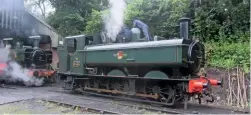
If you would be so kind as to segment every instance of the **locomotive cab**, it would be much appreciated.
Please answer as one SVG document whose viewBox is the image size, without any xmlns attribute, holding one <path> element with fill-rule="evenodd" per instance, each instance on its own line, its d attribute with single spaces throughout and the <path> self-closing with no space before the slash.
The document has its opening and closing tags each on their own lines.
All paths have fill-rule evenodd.
<svg viewBox="0 0 251 115">
<path fill-rule="evenodd" d="M 81 68 L 85 67 L 83 65 L 84 61 L 83 63 L 85 56 L 84 58 L 84 54 L 83 49 L 84 51 L 85 47 L 91 45 L 96 44 L 94 41 L 94 37 L 90 35 L 80 35 L 76 36 L 72 36 L 68 37 L 65 38 L 63 43 L 59 49 L 58 48 L 59 60 L 60 60 L 59 65 L 59 73 L 71 72 L 72 73 L 79 74 L 83 74 L 86 72 Z"/>
</svg>

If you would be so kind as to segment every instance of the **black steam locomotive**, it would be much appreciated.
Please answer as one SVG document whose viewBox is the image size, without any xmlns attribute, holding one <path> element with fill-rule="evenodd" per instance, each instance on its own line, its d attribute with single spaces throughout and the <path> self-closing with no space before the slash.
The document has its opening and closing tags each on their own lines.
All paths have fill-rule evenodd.
<svg viewBox="0 0 251 115">
<path fill-rule="evenodd" d="M 50 49 L 48 50 L 40 48 L 39 44 L 48 42 L 48 40 L 42 40 L 40 39 L 44 37 L 38 36 L 32 36 L 27 39 L 20 39 L 6 38 L 2 41 L 4 41 L 4 45 L 7 49 L 9 52 L 9 58 L 6 64 L 8 67 L 8 62 L 13 61 L 17 62 L 19 64 L 24 68 L 28 69 L 29 70 L 28 75 L 31 77 L 45 78 L 45 80 L 55 81 L 55 77 L 56 71 L 52 70 L 51 66 L 52 60 L 52 52 Z M 2 64 L 3 66 L 5 65 L 3 64 Z"/>
</svg>

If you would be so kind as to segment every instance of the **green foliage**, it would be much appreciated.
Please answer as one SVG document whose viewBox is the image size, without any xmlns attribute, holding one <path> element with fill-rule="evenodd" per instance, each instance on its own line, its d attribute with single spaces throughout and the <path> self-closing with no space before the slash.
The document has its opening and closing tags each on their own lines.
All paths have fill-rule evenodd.
<svg viewBox="0 0 251 115">
<path fill-rule="evenodd" d="M 107 0 L 50 0 L 50 3 L 51 1 L 53 7 L 56 9 L 55 13 L 49 16 L 48 21 L 54 28 L 58 30 L 61 35 L 66 36 L 80 34 L 84 32 L 85 30 L 85 28 L 89 28 L 91 27 L 86 27 L 88 24 L 87 24 L 90 18 L 94 16 L 93 11 L 99 11 L 106 8 L 107 4 Z M 92 29 L 95 29 L 96 25 L 95 27 L 94 25 Z M 89 22 L 89 24 L 90 24 L 94 22 Z M 87 33 L 89 31 L 88 29 Z"/>
<path fill-rule="evenodd" d="M 235 42 L 239 41 L 239 37 L 235 38 L 232 36 L 241 35 L 238 33 L 242 32 L 246 32 L 249 31 L 249 7 L 250 1 L 246 0 L 241 1 L 239 0 L 206 0 L 202 1 L 194 0 L 195 1 L 191 9 L 195 10 L 194 11 L 194 16 L 192 17 L 194 20 L 194 27 L 193 31 L 195 35 L 200 37 L 202 41 L 218 41 L 222 38 L 227 38 L 229 39 L 225 42 Z M 219 37 L 217 36 L 221 36 L 224 35 L 224 37 Z"/>
<path fill-rule="evenodd" d="M 178 23 L 178 19 L 185 15 L 188 8 L 188 0 L 139 0 L 131 0 L 127 7 L 125 21 L 126 24 L 131 25 L 132 23 L 132 19 L 135 17 L 141 20 L 147 24 L 149 26 L 151 34 L 165 37 L 176 36 L 177 36 L 176 26 Z"/>
<path fill-rule="evenodd" d="M 233 67 L 240 64 L 247 70 L 249 70 L 248 66 L 242 64 L 249 63 L 250 55 L 249 48 L 249 38 L 250 30 L 249 32 L 250 21 L 249 15 L 250 0 L 175 0 L 126 0 L 127 4 L 127 8 L 125 12 L 125 23 L 128 25 L 132 25 L 132 19 L 135 17 L 146 23 L 149 27 L 152 36 L 156 35 L 168 38 L 171 37 L 178 37 L 179 28 L 177 27 L 179 18 L 186 16 L 192 19 L 192 34 L 202 41 L 206 43 L 207 57 L 209 66 L 224 67 Z M 108 4 L 107 0 L 50 0 L 52 4 L 56 9 L 56 12 L 49 17 L 49 23 L 58 30 L 61 35 L 65 36 L 85 33 L 91 34 L 100 31 L 103 27 L 102 16 L 107 10 Z"/>
<path fill-rule="evenodd" d="M 102 29 L 103 25 L 102 20 L 102 16 L 108 11 L 106 10 L 100 12 L 100 11 L 93 10 L 90 17 L 89 16 L 87 24 L 85 28 L 85 32 L 83 33 L 88 34 L 92 34 L 96 32 L 98 32 Z"/>
<path fill-rule="evenodd" d="M 207 61 L 209 66 L 217 67 L 230 68 L 236 67 L 237 65 L 244 68 L 245 71 L 248 72 L 250 67 L 249 62 L 250 64 L 250 46 L 249 42 L 239 42 L 235 43 L 219 42 L 209 42 L 205 44 L 206 50 Z"/>
<path fill-rule="evenodd" d="M 84 23 L 84 19 L 77 13 L 70 13 L 63 11 L 57 11 L 53 16 L 49 16 L 48 21 L 49 19 L 50 24 L 54 26 L 53 27 L 57 29 L 59 33 L 62 33 L 60 34 L 64 36 L 71 35 L 80 34 L 83 30 Z"/>
</svg>

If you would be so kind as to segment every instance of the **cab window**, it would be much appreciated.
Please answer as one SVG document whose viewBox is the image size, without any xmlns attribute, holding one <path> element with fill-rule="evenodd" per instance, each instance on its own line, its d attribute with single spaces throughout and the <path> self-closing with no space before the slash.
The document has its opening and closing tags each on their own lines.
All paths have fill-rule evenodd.
<svg viewBox="0 0 251 115">
<path fill-rule="evenodd" d="M 89 36 L 85 38 L 85 45 L 93 45 L 94 44 L 93 37 L 91 36 Z"/>
<path fill-rule="evenodd" d="M 74 53 L 75 52 L 77 47 L 77 43 L 76 39 L 68 39 L 66 42 L 67 52 L 70 53 Z"/>
</svg>

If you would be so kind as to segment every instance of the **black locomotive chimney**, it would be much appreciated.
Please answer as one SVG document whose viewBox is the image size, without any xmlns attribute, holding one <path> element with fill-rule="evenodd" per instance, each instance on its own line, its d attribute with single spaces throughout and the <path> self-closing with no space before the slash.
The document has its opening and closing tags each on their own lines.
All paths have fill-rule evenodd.
<svg viewBox="0 0 251 115">
<path fill-rule="evenodd" d="M 41 36 L 30 36 L 29 38 L 34 40 L 32 40 L 33 42 L 33 47 L 35 48 L 39 48 L 39 44 L 41 39 Z"/>
<path fill-rule="evenodd" d="M 191 22 L 190 18 L 184 17 L 182 19 L 181 17 L 179 21 L 180 23 L 180 38 L 183 39 L 189 39 L 190 27 L 190 20 Z"/>
</svg>

